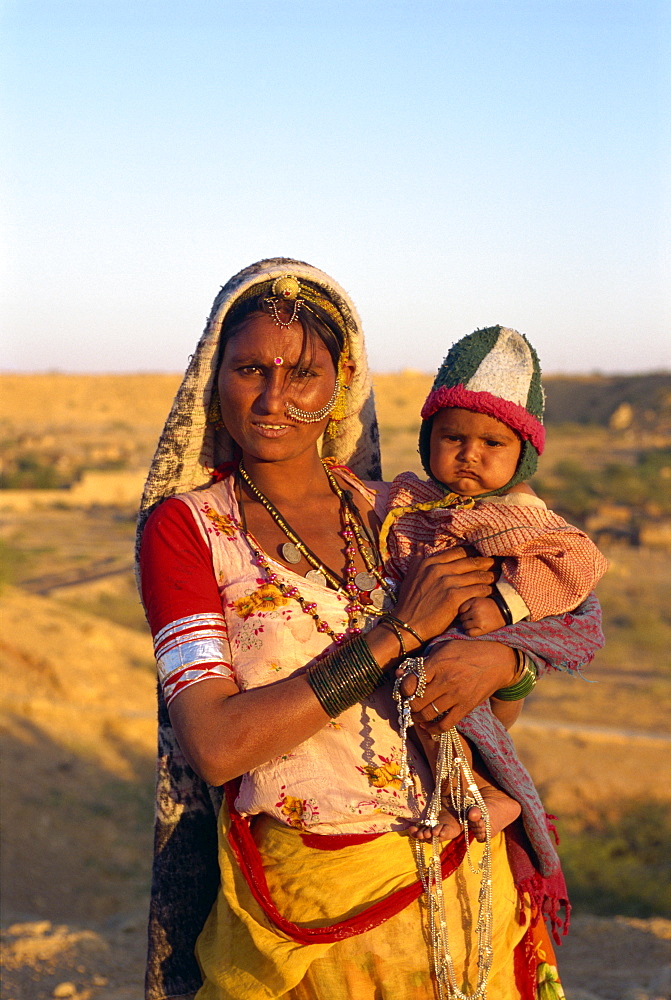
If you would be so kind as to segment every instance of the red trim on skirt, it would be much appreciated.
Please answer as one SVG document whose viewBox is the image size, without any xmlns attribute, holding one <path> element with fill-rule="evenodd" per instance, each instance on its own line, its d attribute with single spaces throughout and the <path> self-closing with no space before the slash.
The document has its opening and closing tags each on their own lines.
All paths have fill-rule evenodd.
<svg viewBox="0 0 671 1000">
<path fill-rule="evenodd" d="M 419 879 L 409 885 L 399 889 L 351 917 L 328 926 L 311 928 L 301 926 L 288 920 L 281 915 L 270 894 L 264 872 L 260 853 L 252 835 L 249 823 L 236 809 L 237 783 L 231 781 L 224 786 L 230 817 L 230 826 L 228 838 L 233 853 L 255 899 L 269 920 L 286 935 L 301 944 L 320 943 L 331 943 L 368 931 L 399 912 L 422 895 L 423 887 Z M 465 854 L 466 846 L 463 834 L 447 844 L 441 856 L 443 879 L 449 877 L 459 866 Z M 335 849 L 363 840 L 354 835 L 342 837 L 318 837 L 324 841 L 338 841 Z M 364 835 L 366 841 L 381 835 Z M 323 849 L 332 849 L 325 844 L 319 846 Z M 311 842 L 318 835 L 310 835 Z"/>
</svg>

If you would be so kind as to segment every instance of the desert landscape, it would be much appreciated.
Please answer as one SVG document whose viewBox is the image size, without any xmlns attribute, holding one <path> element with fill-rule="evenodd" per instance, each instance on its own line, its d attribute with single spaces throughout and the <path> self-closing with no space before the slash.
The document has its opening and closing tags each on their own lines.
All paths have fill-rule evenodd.
<svg viewBox="0 0 671 1000">
<path fill-rule="evenodd" d="M 132 562 L 135 512 L 143 479 L 179 379 L 172 375 L 5 375 L 0 375 L 0 423 L 3 433 L 0 500 L 2 572 L 2 872 L 3 1000 L 137 1000 L 141 998 L 152 827 L 155 727 L 155 674 L 151 642 L 134 585 Z M 546 677 L 529 700 L 513 737 L 551 812 L 557 814 L 562 854 L 574 903 L 573 927 L 558 955 L 568 1000 L 663 1000 L 671 992 L 671 733 L 669 729 L 671 618 L 667 587 L 671 576 L 671 375 L 547 379 L 549 443 L 534 484 L 543 497 L 570 520 L 587 527 L 607 554 L 611 568 L 599 587 L 608 644 L 581 678 Z M 374 379 L 387 478 L 406 468 L 420 470 L 416 447 L 418 411 L 432 381 L 426 374 L 406 372 Z"/>
</svg>

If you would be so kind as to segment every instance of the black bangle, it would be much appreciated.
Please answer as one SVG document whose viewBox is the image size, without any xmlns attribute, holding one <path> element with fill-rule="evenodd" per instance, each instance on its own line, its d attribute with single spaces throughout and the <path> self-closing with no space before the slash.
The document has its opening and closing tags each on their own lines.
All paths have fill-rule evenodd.
<svg viewBox="0 0 671 1000">
<path fill-rule="evenodd" d="M 325 712 L 333 718 L 367 697 L 384 682 L 385 675 L 373 655 L 364 636 L 360 635 L 343 645 L 309 667 L 307 673 L 308 682 Z"/>
<path fill-rule="evenodd" d="M 511 611 L 506 601 L 496 587 L 494 587 L 490 596 L 500 610 L 504 620 L 504 627 L 513 624 Z"/>
<path fill-rule="evenodd" d="M 401 631 L 394 621 L 387 618 L 382 618 L 378 624 L 382 627 L 385 627 L 394 634 L 399 644 L 401 656 L 404 658 L 407 656 L 407 652 Z"/>
<path fill-rule="evenodd" d="M 381 618 L 381 622 L 388 621 L 403 629 L 413 636 L 420 644 L 421 648 L 427 643 L 409 624 L 404 622 L 393 614 L 389 613 L 385 613 Z"/>
</svg>

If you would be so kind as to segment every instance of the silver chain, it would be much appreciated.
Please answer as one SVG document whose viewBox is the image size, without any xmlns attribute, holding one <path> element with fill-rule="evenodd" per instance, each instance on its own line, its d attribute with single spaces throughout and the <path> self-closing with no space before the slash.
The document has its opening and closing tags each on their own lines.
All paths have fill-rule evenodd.
<svg viewBox="0 0 671 1000">
<path fill-rule="evenodd" d="M 449 788 L 450 803 L 464 832 L 467 862 L 472 873 L 481 877 L 478 895 L 478 918 L 476 923 L 478 980 L 474 992 L 466 993 L 459 987 L 448 937 L 441 862 L 441 842 L 435 832 L 432 837 L 431 856 L 427 863 L 422 842 L 415 839 L 414 848 L 417 867 L 426 899 L 433 964 L 439 1000 L 487 1000 L 487 984 L 493 958 L 492 938 L 493 916 L 491 829 L 488 811 L 465 755 L 462 743 L 455 727 L 437 737 L 440 746 L 437 759 L 435 787 L 425 823 L 435 829 L 439 823 L 438 815 L 442 807 L 442 792 L 446 783 Z M 413 724 L 410 702 L 426 693 L 426 675 L 422 656 L 404 660 L 404 675 L 395 681 L 393 696 L 397 702 L 401 742 L 400 780 L 402 789 L 412 788 L 407 750 L 407 731 Z M 479 864 L 474 864 L 469 844 L 468 811 L 475 804 L 481 811 L 486 831 L 483 855 Z M 401 690 L 402 681 L 411 675 L 417 677 L 417 687 L 413 696 L 405 697 Z"/>
</svg>

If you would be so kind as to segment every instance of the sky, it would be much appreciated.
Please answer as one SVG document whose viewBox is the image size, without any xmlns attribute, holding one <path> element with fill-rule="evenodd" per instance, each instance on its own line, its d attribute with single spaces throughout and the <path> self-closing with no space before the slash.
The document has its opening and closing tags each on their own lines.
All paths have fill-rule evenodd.
<svg viewBox="0 0 671 1000">
<path fill-rule="evenodd" d="M 236 271 L 255 260 L 280 254 L 306 260 L 331 274 L 350 292 L 362 317 L 371 365 L 375 371 L 434 370 L 455 340 L 479 327 L 501 323 L 527 334 L 548 373 L 632 373 L 671 368 L 671 0 L 256 0 L 4 0 L 1 12 L 4 273 L 0 370 L 81 372 L 182 371 L 192 353 L 218 288 Z"/>
</svg>

